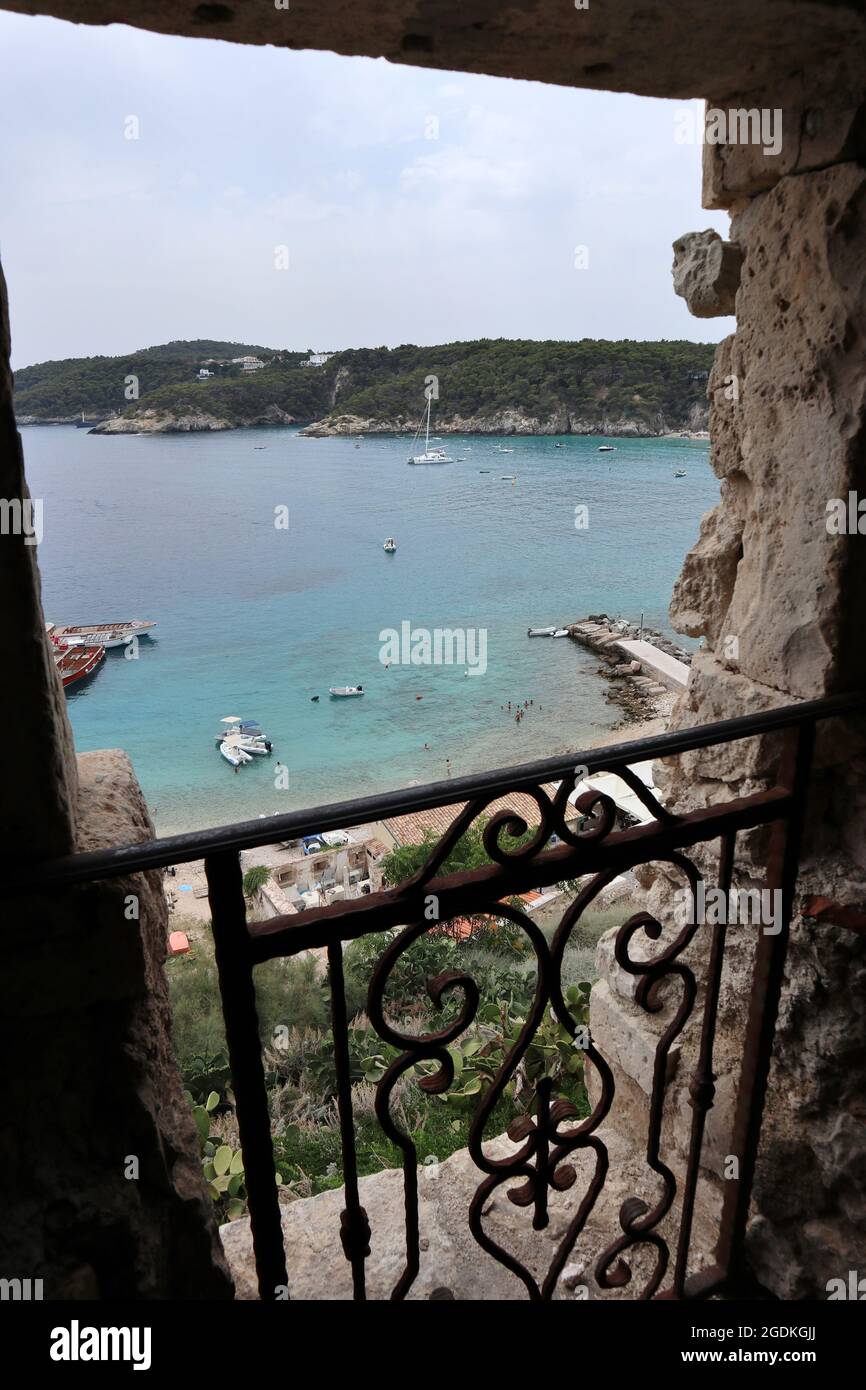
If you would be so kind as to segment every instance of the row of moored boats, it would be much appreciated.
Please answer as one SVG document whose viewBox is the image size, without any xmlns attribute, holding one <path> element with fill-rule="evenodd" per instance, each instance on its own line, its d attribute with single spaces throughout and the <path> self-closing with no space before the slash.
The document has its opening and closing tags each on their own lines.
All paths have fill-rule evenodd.
<svg viewBox="0 0 866 1390">
<path fill-rule="evenodd" d="M 105 658 L 105 651 L 115 648 L 127 647 L 141 636 L 149 636 L 156 624 L 152 621 L 131 620 L 111 623 L 75 625 L 46 624 L 46 632 L 52 647 L 56 667 L 64 687 L 77 683 L 94 674 Z"/>
</svg>

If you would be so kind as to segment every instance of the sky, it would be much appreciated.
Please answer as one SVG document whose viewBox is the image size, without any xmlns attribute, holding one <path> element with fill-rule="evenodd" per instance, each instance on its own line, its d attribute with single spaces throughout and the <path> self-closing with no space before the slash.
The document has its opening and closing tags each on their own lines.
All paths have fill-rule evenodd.
<svg viewBox="0 0 866 1390">
<path fill-rule="evenodd" d="M 0 253 L 10 291 L 14 367 L 63 357 L 121 353 L 176 339 L 213 338 L 299 350 L 446 342 L 484 337 L 718 340 L 733 330 L 733 319 L 695 320 L 671 288 L 672 243 L 681 233 L 711 227 L 726 234 L 728 215 L 700 208 L 700 144 L 681 140 L 690 104 L 408 67 L 375 60 L 161 36 L 123 26 L 100 28 L 0 12 Z"/>
</svg>

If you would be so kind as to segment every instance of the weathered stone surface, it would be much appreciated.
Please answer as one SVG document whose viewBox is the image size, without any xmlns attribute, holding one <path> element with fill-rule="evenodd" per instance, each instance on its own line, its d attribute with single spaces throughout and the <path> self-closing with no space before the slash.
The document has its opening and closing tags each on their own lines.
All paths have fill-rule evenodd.
<svg viewBox="0 0 866 1390">
<path fill-rule="evenodd" d="M 133 10 L 124 0 L 5 0 L 6 8 L 32 14 L 52 14 L 75 22 L 132 24 L 157 31 L 295 49 L 317 48 L 379 57 L 423 67 L 463 70 L 556 83 L 679 98 L 773 86 L 782 74 L 803 71 L 850 56 L 852 64 L 866 52 L 866 18 L 857 0 L 805 4 L 800 0 L 727 0 L 688 0 L 687 5 L 646 5 L 645 0 L 619 0 L 616 5 L 589 4 L 582 8 L 556 0 L 528 0 L 504 7 L 496 0 L 474 0 L 470 3 L 432 3 L 428 0 L 393 0 L 387 7 L 370 0 L 339 0 L 325 7 L 316 0 L 291 0 L 291 8 L 233 3 L 179 7 L 174 0 L 141 0 Z"/>
<path fill-rule="evenodd" d="M 32 502 L 38 510 L 20 514 L 31 534 L 23 534 L 13 517 L 0 534 L 0 591 L 3 597 L 3 627 L 6 652 L 6 678 L 0 684 L 0 716 L 4 728 L 15 728 L 15 738 L 7 741 L 0 790 L 0 859 L 10 866 L 71 851 L 74 845 L 77 780 L 73 745 L 64 696 L 45 633 L 36 542 L 44 525 L 63 525 L 43 499 L 31 499 L 25 478 L 21 440 L 16 428 L 12 399 L 11 344 L 6 285 L 0 268 L 0 500 L 24 508 Z"/>
<path fill-rule="evenodd" d="M 484 1176 L 466 1148 L 441 1163 L 419 1169 L 420 1271 L 408 1295 L 410 1300 L 428 1300 L 436 1289 L 448 1289 L 457 1300 L 525 1300 L 527 1286 L 479 1247 L 468 1226 L 469 1205 Z M 555 1290 L 554 1298 L 636 1298 L 651 1272 L 655 1254 L 643 1246 L 628 1253 L 633 1281 L 620 1291 L 601 1290 L 594 1275 L 598 1255 L 622 1232 L 617 1215 L 625 1198 L 636 1195 L 651 1203 L 659 1197 L 659 1179 L 649 1170 L 640 1151 L 633 1151 L 616 1130 L 602 1128 L 597 1134 L 608 1150 L 610 1165 L 605 1186 L 568 1258 Z M 342 1188 L 282 1206 L 282 1219 L 291 1298 L 301 1300 L 338 1300 L 352 1297 L 352 1277 L 340 1243 L 340 1216 L 345 1200 Z M 597 1160 L 593 1151 L 583 1150 L 569 1157 L 578 1177 L 566 1194 L 550 1193 L 550 1224 L 542 1231 L 532 1230 L 532 1208 L 519 1208 L 507 1199 L 507 1190 L 521 1182 L 505 1184 L 491 1193 L 484 1209 L 484 1232 L 523 1263 L 541 1284 L 594 1173 Z M 386 1170 L 359 1180 L 360 1198 L 371 1225 L 371 1254 L 365 1265 L 369 1299 L 387 1299 L 406 1264 L 403 1176 L 400 1170 Z M 258 1298 L 249 1221 L 244 1219 L 220 1228 L 223 1244 L 239 1299 Z M 484 1145 L 489 1158 L 504 1158 L 519 1148 L 503 1136 Z M 661 1224 L 670 1239 L 672 1222 Z"/>
<path fill-rule="evenodd" d="M 674 242 L 673 280 L 675 293 L 684 298 L 691 313 L 697 317 L 706 318 L 730 315 L 735 312 L 735 297 L 739 285 L 742 262 L 742 252 L 735 243 L 724 241 L 716 231 L 709 229 L 703 232 L 686 233 Z"/>
<path fill-rule="evenodd" d="M 721 100 L 707 99 L 707 111 L 737 112 L 741 119 L 728 120 L 736 136 L 732 141 L 704 143 L 702 205 L 707 208 L 732 208 L 745 197 L 752 197 L 773 187 L 784 176 L 819 170 L 833 164 L 862 159 L 864 152 L 864 102 L 861 57 L 841 49 L 829 64 L 815 60 L 796 73 L 779 69 L 768 86 Z M 741 129 L 742 113 L 751 113 L 749 127 L 761 120 L 771 141 L 735 139 Z"/>
<path fill-rule="evenodd" d="M 866 257 L 862 253 L 866 213 L 866 174 L 851 164 L 787 180 L 756 200 L 735 221 L 731 231 L 745 251 L 743 281 L 738 297 L 738 331 L 727 362 L 737 379 L 736 400 L 714 393 L 712 464 L 719 477 L 739 476 L 742 480 L 725 494 L 712 530 L 724 537 L 722 557 L 716 556 L 711 580 L 701 577 L 705 535 L 678 582 L 674 612 L 700 615 L 689 629 L 738 639 L 737 668 L 749 679 L 798 699 L 823 694 L 840 674 L 841 584 L 850 581 L 854 555 L 849 537 L 827 534 L 827 501 L 864 485 L 862 434 L 866 420 L 866 381 L 859 369 L 866 298 Z M 863 650 L 847 679 L 863 681 L 866 671 Z M 742 558 L 733 565 L 736 533 L 742 536 Z M 794 227 L 804 253 L 790 254 Z M 726 422 L 720 435 L 715 422 Z"/>
<path fill-rule="evenodd" d="M 43 1278 L 45 1297 L 227 1298 L 231 1291 L 202 1174 L 197 1137 L 171 1049 L 168 995 L 163 969 L 168 914 L 160 874 L 139 875 L 83 887 L 57 898 L 42 893 L 36 872 L 28 894 L 12 901 L 4 929 L 4 966 L 0 979 L 0 1047 L 16 1064 L 8 1071 L 0 1130 L 0 1153 L 7 1184 L 7 1212 L 0 1229 L 0 1266 L 9 1276 Z M 85 850 L 138 841 L 154 832 L 127 757 L 118 751 L 83 754 L 80 761 L 79 847 Z M 126 1176 L 131 1157 L 138 1160 L 138 1177 Z"/>
<path fill-rule="evenodd" d="M 652 1096 L 654 1068 L 660 1035 L 648 1026 L 646 1014 L 628 1013 L 615 1003 L 609 985 L 601 979 L 592 989 L 590 1011 L 590 1028 L 593 1041 L 607 1061 L 619 1067 L 635 1080 L 648 1097 Z M 668 1055 L 665 1076 L 668 1081 L 675 1073 L 679 1057 L 679 1045 L 674 1043 Z"/>
</svg>

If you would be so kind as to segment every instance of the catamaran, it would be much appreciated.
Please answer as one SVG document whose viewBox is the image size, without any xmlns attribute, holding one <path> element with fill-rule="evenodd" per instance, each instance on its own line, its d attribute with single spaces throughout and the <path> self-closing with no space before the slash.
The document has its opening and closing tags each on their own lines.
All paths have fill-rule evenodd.
<svg viewBox="0 0 866 1390">
<path fill-rule="evenodd" d="M 442 448 L 430 448 L 430 423 L 432 404 L 432 394 L 427 399 L 425 451 L 418 455 L 411 454 L 407 461 L 411 465 L 440 464 L 446 464 L 454 461 L 446 455 Z M 421 423 L 413 439 L 412 448 L 414 450 L 421 431 Z"/>
</svg>

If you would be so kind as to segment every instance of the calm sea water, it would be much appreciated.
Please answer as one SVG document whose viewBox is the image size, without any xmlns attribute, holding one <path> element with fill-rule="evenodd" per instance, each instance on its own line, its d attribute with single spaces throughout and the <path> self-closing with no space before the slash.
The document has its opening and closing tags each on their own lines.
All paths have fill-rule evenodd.
<svg viewBox="0 0 866 1390">
<path fill-rule="evenodd" d="M 448 757 L 455 776 L 578 747 L 617 722 L 594 658 L 570 641 L 528 640 L 527 626 L 567 623 L 597 610 L 622 615 L 670 632 L 666 608 L 682 558 L 719 493 L 704 441 L 616 440 L 616 453 L 598 453 L 598 438 L 489 439 L 444 440 L 458 462 L 446 467 L 407 468 L 408 439 L 312 440 L 286 430 L 239 431 L 213 435 L 97 437 L 71 427 L 32 427 L 22 431 L 31 492 L 44 499 L 44 538 L 39 553 L 46 617 L 59 623 L 156 619 L 155 639 L 141 641 L 137 661 L 111 651 L 93 680 L 68 695 L 77 748 L 123 747 L 131 757 L 161 834 L 445 777 Z M 415 627 L 487 629 L 487 671 L 467 678 L 464 666 L 382 666 L 379 633 L 407 620 Z M 291 777 L 288 791 L 274 790 L 274 759 L 257 760 L 235 772 L 217 753 L 213 735 L 226 715 L 259 719 Z M 361 683 L 367 692 L 361 700 L 330 701 L 328 686 Z M 500 707 L 532 698 L 535 703 L 519 725 Z M 589 507 L 588 529 L 575 529 L 575 507 Z M 275 508 L 289 508 L 289 530 L 275 527 Z M 393 534 L 398 553 L 385 555 L 381 542 Z"/>
</svg>

